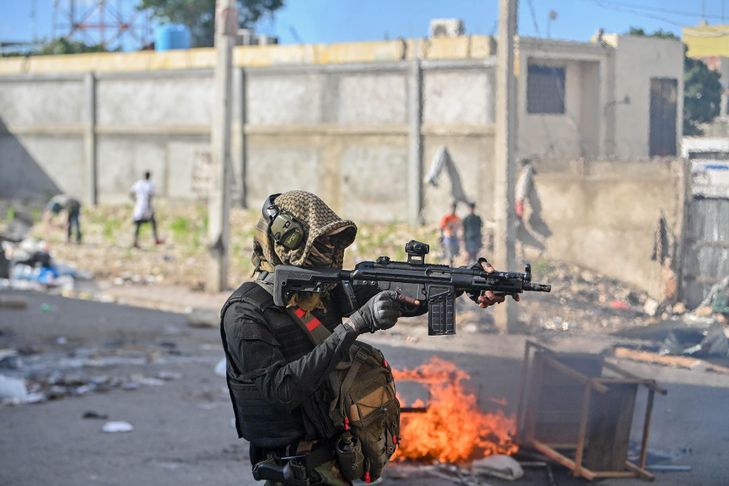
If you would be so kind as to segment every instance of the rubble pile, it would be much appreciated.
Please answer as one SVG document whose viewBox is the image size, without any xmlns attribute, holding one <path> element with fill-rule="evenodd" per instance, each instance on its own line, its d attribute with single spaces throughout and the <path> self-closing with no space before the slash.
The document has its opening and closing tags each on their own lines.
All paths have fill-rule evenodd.
<svg viewBox="0 0 729 486">
<path fill-rule="evenodd" d="M 99 350 L 87 348 L 79 348 L 68 353 L 55 351 L 42 352 L 36 349 L 20 350 L 0 349 L 0 404 L 15 405 L 61 399 L 95 393 L 103 393 L 115 390 L 133 391 L 143 387 L 164 385 L 168 381 L 179 379 L 181 374 L 163 369 L 152 373 L 122 372 L 121 366 L 144 366 L 165 363 L 165 356 L 161 353 L 142 355 L 136 352 L 103 352 Z M 174 356 L 176 350 L 169 350 L 169 355 Z M 66 344 L 61 339 L 56 343 Z"/>
<path fill-rule="evenodd" d="M 539 260 L 533 265 L 534 279 L 551 283 L 553 289 L 549 295 L 530 295 L 523 303 L 524 313 L 530 327 L 551 331 L 562 331 L 581 330 L 593 332 L 610 332 L 622 329 L 650 325 L 684 312 L 685 308 L 678 304 L 672 306 L 662 305 L 647 294 L 622 282 L 575 265 L 557 262 Z"/>
</svg>

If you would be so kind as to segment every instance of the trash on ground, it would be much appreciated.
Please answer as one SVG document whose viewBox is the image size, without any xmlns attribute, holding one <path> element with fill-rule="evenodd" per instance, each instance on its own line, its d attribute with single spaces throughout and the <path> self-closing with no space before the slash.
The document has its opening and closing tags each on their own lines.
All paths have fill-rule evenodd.
<svg viewBox="0 0 729 486">
<path fill-rule="evenodd" d="M 211 328 L 209 327 L 217 328 L 220 324 L 219 314 L 214 310 L 202 308 L 192 308 L 187 314 L 187 322 L 192 327 Z"/>
<path fill-rule="evenodd" d="M 0 296 L 0 308 L 9 309 L 25 309 L 27 306 L 27 302 L 24 298 L 20 297 L 10 297 Z"/>
<path fill-rule="evenodd" d="M 491 476 L 507 480 L 515 480 L 521 478 L 524 474 L 522 467 L 516 460 L 509 456 L 498 454 L 476 460 L 472 464 L 472 472 L 477 475 L 482 475 Z"/>
<path fill-rule="evenodd" d="M 692 471 L 692 466 L 688 465 L 661 464 L 654 465 L 647 465 L 646 468 L 647 470 L 655 472 L 688 472 Z"/>
<path fill-rule="evenodd" d="M 124 432 L 130 432 L 134 430 L 133 426 L 130 423 L 122 421 L 109 421 L 111 422 L 106 422 L 103 426 L 101 430 L 103 432 L 111 433 Z"/>
<path fill-rule="evenodd" d="M 108 419 L 108 415 L 106 414 L 102 414 L 95 411 L 86 411 L 82 416 L 83 419 L 95 419 L 104 420 Z"/>
<path fill-rule="evenodd" d="M 647 363 L 690 369 L 705 369 L 703 370 L 729 375 L 729 367 L 724 366 L 688 356 L 674 356 L 664 355 L 657 353 L 632 349 L 623 347 L 616 347 L 613 352 L 616 358 L 620 358 Z"/>
<path fill-rule="evenodd" d="M 725 335 L 723 326 L 715 324 L 707 329 L 691 328 L 681 328 L 671 330 L 661 347 L 660 354 L 669 355 L 676 355 L 693 356 L 703 358 L 715 357 L 718 358 L 724 358 L 729 357 L 729 341 Z"/>
<path fill-rule="evenodd" d="M 182 374 L 181 373 L 170 371 L 164 370 L 157 373 L 157 378 L 158 378 L 165 381 L 171 381 L 176 380 L 182 378 Z"/>
<path fill-rule="evenodd" d="M 0 369 L 4 369 L 17 370 L 22 367 L 22 360 L 19 354 L 16 350 L 12 349 L 0 349 Z"/>
<path fill-rule="evenodd" d="M 226 376 L 227 372 L 226 368 L 227 368 L 226 360 L 227 359 L 223 358 L 216 364 L 214 371 L 216 375 L 224 377 Z"/>
<path fill-rule="evenodd" d="M 23 403 L 28 397 L 28 391 L 25 380 L 7 376 L 0 374 L 0 401 L 12 403 Z"/>
</svg>

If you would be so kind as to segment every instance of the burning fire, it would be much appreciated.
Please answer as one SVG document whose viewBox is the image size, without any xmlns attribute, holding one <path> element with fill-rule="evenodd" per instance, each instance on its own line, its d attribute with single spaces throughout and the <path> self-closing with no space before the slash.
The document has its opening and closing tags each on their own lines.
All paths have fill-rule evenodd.
<svg viewBox="0 0 729 486">
<path fill-rule="evenodd" d="M 411 370 L 392 370 L 396 380 L 408 380 L 427 385 L 430 393 L 430 402 L 425 413 L 404 413 L 401 420 L 401 433 L 402 439 L 393 459 L 400 460 L 437 460 L 443 462 L 456 463 L 496 454 L 514 454 L 519 448 L 511 441 L 515 432 L 515 418 L 505 416 L 503 412 L 485 413 L 478 408 L 476 395 L 466 392 L 463 382 L 471 377 L 451 362 L 434 357 L 429 362 Z M 421 400 L 417 400 L 410 406 L 417 407 L 427 406 Z M 506 404 L 503 400 L 493 400 L 500 405 Z"/>
</svg>

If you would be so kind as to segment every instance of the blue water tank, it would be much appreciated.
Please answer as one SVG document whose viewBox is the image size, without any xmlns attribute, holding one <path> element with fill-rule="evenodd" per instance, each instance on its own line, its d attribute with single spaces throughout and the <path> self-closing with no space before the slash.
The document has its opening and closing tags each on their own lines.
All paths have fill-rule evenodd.
<svg viewBox="0 0 729 486">
<path fill-rule="evenodd" d="M 190 32 L 187 26 L 176 24 L 166 24 L 158 26 L 155 30 L 154 38 L 155 40 L 155 51 L 164 51 L 178 49 L 189 49 L 191 46 L 191 37 Z"/>
</svg>

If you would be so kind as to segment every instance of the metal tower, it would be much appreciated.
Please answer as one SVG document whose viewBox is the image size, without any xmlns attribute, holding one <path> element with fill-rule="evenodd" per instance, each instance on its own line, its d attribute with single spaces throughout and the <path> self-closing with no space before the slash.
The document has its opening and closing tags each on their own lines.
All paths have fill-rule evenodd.
<svg viewBox="0 0 729 486">
<path fill-rule="evenodd" d="M 53 32 L 54 38 L 63 38 L 84 42 L 88 44 L 99 44 L 110 50 L 138 50 L 149 46 L 151 42 L 150 12 L 136 10 L 137 0 L 54 0 L 52 16 Z"/>
</svg>

